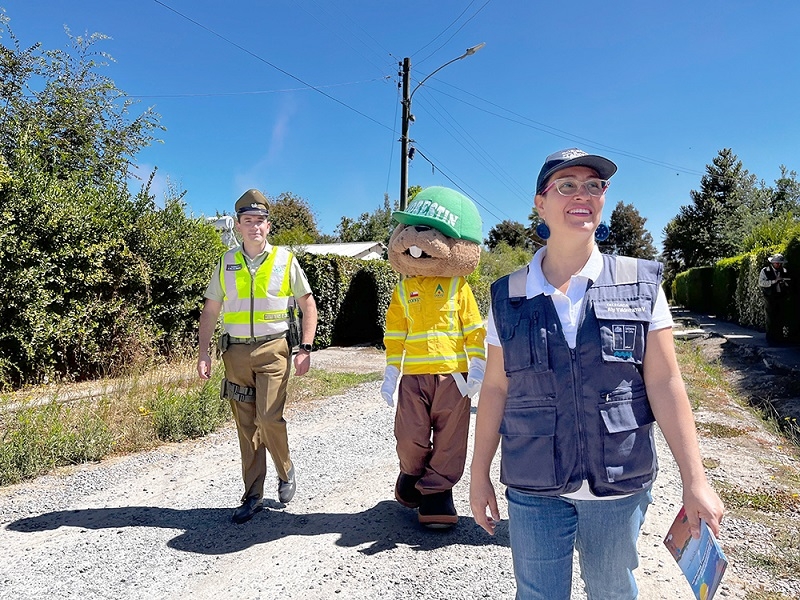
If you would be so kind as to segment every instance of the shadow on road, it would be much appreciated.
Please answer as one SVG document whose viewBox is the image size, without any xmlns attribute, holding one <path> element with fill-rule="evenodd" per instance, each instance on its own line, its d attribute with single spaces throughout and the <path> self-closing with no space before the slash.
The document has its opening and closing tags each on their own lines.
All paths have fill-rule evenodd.
<svg viewBox="0 0 800 600">
<path fill-rule="evenodd" d="M 476 525 L 471 517 L 460 517 L 458 525 L 449 530 L 440 531 L 425 529 L 418 524 L 415 512 L 387 500 L 359 513 L 325 513 L 295 514 L 283 511 L 264 510 L 244 525 L 234 525 L 230 520 L 232 510 L 227 508 L 198 508 L 181 510 L 157 507 L 143 507 L 95 508 L 52 512 L 15 521 L 7 525 L 8 530 L 22 532 L 36 532 L 68 527 L 88 529 L 119 529 L 133 527 L 153 527 L 185 530 L 167 543 L 169 547 L 181 551 L 212 555 L 220 555 L 241 551 L 254 545 L 266 543 L 290 536 L 312 536 L 339 533 L 338 546 L 355 547 L 370 544 L 358 551 L 369 556 L 403 545 L 419 551 L 429 551 L 455 544 L 478 546 L 509 546 L 507 522 L 501 523 L 494 537 L 488 535 Z"/>
</svg>

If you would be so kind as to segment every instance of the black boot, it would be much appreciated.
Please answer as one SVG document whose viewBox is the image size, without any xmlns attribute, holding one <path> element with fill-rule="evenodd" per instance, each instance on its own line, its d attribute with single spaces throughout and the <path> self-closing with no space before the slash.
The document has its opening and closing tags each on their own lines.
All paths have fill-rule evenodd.
<svg viewBox="0 0 800 600">
<path fill-rule="evenodd" d="M 258 512 L 262 510 L 262 499 L 258 496 L 251 496 L 244 500 L 241 506 L 238 507 L 234 512 L 232 516 L 232 521 L 237 524 L 241 524 L 248 521 Z"/>
<path fill-rule="evenodd" d="M 413 476 L 401 472 L 398 477 L 395 488 L 395 498 L 400 504 L 408 508 L 417 508 L 420 504 L 421 494 L 415 486 L 421 476 Z"/>
<path fill-rule="evenodd" d="M 419 507 L 418 518 L 419 522 L 427 527 L 437 529 L 446 529 L 451 527 L 458 522 L 458 516 L 453 501 L 452 490 L 446 490 L 446 491 L 422 495 Z"/>
</svg>

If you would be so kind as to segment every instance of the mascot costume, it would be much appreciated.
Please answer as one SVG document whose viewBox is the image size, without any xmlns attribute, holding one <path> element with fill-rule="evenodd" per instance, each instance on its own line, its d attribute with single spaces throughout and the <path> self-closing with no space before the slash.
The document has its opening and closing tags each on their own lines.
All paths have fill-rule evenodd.
<svg viewBox="0 0 800 600">
<path fill-rule="evenodd" d="M 391 217 L 399 223 L 390 239 L 388 252 L 390 265 L 403 276 L 394 290 L 386 318 L 386 364 L 381 394 L 390 407 L 394 406 L 395 389 L 397 401 L 394 429 L 400 472 L 395 487 L 395 499 L 404 506 L 417 509 L 420 524 L 433 528 L 448 528 L 458 522 L 458 516 L 453 502 L 452 489 L 462 476 L 465 466 L 472 397 L 479 391 L 485 368 L 485 327 L 472 291 L 465 279 L 479 264 L 482 226 L 478 211 L 470 199 L 454 190 L 438 186 L 424 189 L 415 196 L 405 211 L 394 211 Z"/>
</svg>

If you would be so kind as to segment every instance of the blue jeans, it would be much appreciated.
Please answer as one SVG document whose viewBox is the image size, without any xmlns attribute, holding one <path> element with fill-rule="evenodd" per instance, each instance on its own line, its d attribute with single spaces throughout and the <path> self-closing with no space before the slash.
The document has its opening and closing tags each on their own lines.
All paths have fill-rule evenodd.
<svg viewBox="0 0 800 600">
<path fill-rule="evenodd" d="M 637 539 L 652 497 L 649 489 L 624 498 L 613 500 L 576 500 L 559 497 L 539 496 L 508 488 L 506 494 L 508 501 L 509 529 L 518 600 L 569 600 L 571 593 L 573 550 L 577 548 L 582 577 L 589 600 L 635 600 L 638 596 L 638 589 L 632 571 L 638 567 Z"/>
</svg>

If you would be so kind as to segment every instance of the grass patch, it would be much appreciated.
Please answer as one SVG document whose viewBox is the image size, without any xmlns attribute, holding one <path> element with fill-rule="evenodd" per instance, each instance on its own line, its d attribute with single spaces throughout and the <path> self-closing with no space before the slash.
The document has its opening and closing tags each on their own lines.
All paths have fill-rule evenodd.
<svg viewBox="0 0 800 600">
<path fill-rule="evenodd" d="M 715 408 L 724 404 L 731 389 L 725 378 L 725 372 L 719 361 L 710 361 L 703 356 L 701 349 L 690 341 L 675 340 L 676 353 L 691 404 L 695 411 L 702 406 Z"/>
<path fill-rule="evenodd" d="M 762 512 L 775 513 L 798 510 L 800 506 L 800 494 L 780 489 L 771 489 L 761 488 L 754 490 L 746 490 L 737 486 L 719 483 L 715 486 L 719 495 L 729 510 L 742 509 L 750 509 Z"/>
<path fill-rule="evenodd" d="M 733 438 L 748 434 L 748 430 L 743 428 L 733 427 L 718 423 L 712 423 L 697 421 L 696 426 L 699 431 L 712 437 L 721 438 Z"/>
<path fill-rule="evenodd" d="M 348 389 L 364 383 L 382 380 L 382 373 L 366 373 L 332 372 L 312 368 L 302 377 L 292 377 L 289 382 L 288 389 L 288 398 L 290 403 L 301 402 L 307 402 L 327 397 L 341 394 Z"/>
<path fill-rule="evenodd" d="M 113 454 L 121 454 L 150 449 L 166 442 L 178 442 L 207 435 L 229 421 L 231 416 L 229 402 L 220 399 L 219 392 L 223 371 L 221 361 L 216 363 L 211 379 L 204 382 L 192 376 L 194 363 L 184 363 L 96 385 L 98 395 L 92 396 L 86 383 L 69 390 L 79 389 L 84 399 L 56 403 L 55 398 L 67 388 L 61 387 L 58 392 L 29 390 L 12 398 L 4 396 L 0 404 L 0 485 L 8 485 L 45 474 L 59 467 L 99 460 Z M 332 373 L 313 368 L 303 377 L 291 376 L 288 386 L 289 402 L 306 402 L 339 394 L 356 385 L 382 379 L 382 374 Z M 51 398 L 47 404 L 38 404 L 33 400 L 38 397 Z"/>
<path fill-rule="evenodd" d="M 110 453 L 113 447 L 113 433 L 105 417 L 107 411 L 102 403 L 97 406 L 50 404 L 41 407 L 25 408 L 15 412 L 5 414 L 2 423 L 2 438 L 0 442 L 0 485 L 15 483 L 47 472 L 59 466 L 98 460 Z"/>
</svg>

